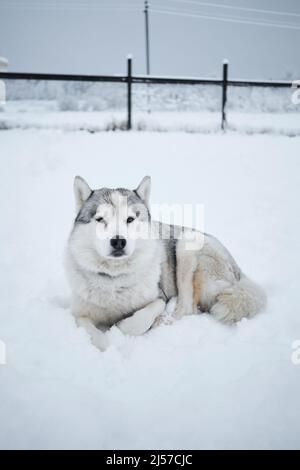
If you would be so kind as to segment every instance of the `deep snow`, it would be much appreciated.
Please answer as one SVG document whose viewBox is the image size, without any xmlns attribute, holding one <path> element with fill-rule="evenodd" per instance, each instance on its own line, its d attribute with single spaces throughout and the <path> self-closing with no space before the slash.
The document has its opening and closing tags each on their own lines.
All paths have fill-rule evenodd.
<svg viewBox="0 0 300 470">
<path fill-rule="evenodd" d="M 277 136 L 206 135 L 186 134 L 64 132 L 57 130 L 12 130 L 0 132 L 1 212 L 0 339 L 7 345 L 7 365 L 0 365 L 0 448 L 300 448 L 300 366 L 292 363 L 293 342 L 300 339 L 300 253 L 299 230 L 300 197 L 300 138 Z M 153 203 L 205 203 L 205 229 L 219 238 L 231 251 L 244 271 L 266 288 L 269 303 L 266 311 L 250 321 L 244 320 L 235 327 L 224 327 L 206 315 L 186 317 L 170 326 L 162 326 L 139 338 L 124 337 L 115 327 L 110 334 L 113 345 L 103 354 L 91 345 L 85 331 L 76 327 L 69 310 L 69 292 L 62 267 L 63 251 L 74 213 L 72 186 L 74 174 L 83 175 L 92 186 L 136 186 L 145 173 L 153 176 Z"/>
</svg>

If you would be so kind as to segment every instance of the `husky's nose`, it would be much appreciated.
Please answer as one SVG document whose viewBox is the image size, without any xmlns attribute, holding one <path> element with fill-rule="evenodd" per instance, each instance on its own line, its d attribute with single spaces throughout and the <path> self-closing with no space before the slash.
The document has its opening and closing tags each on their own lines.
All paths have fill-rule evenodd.
<svg viewBox="0 0 300 470">
<path fill-rule="evenodd" d="M 110 241 L 110 243 L 113 249 L 119 251 L 124 249 L 126 245 L 126 239 L 117 235 L 117 236 L 112 238 Z"/>
</svg>

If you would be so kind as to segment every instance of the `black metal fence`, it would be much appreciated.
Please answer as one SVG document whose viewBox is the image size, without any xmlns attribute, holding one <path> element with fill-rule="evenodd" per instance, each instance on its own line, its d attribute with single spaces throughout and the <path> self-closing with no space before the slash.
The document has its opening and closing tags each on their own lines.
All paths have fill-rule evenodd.
<svg viewBox="0 0 300 470">
<path fill-rule="evenodd" d="M 283 88 L 293 88 L 294 81 L 276 81 L 270 80 L 266 81 L 252 80 L 233 80 L 228 78 L 228 62 L 223 62 L 223 73 L 221 79 L 198 78 L 170 77 L 139 75 L 132 75 L 132 57 L 127 57 L 127 75 L 82 75 L 60 74 L 36 73 L 26 73 L 0 72 L 0 79 L 23 80 L 68 81 L 93 82 L 99 82 L 122 83 L 127 84 L 127 130 L 132 129 L 132 102 L 133 84 L 139 84 L 184 85 L 213 85 L 221 87 L 222 91 L 222 97 L 220 105 L 221 117 L 221 129 L 226 130 L 227 119 L 226 112 L 227 95 L 228 87 L 260 87 Z"/>
</svg>

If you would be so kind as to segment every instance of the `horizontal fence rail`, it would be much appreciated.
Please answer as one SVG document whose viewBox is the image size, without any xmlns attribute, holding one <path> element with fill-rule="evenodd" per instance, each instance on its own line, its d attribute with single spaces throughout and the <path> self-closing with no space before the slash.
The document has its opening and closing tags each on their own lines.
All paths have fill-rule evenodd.
<svg viewBox="0 0 300 470">
<path fill-rule="evenodd" d="M 37 73 L 0 72 L 0 79 L 27 80 L 63 81 L 105 82 L 128 83 L 128 77 L 120 75 L 85 75 Z M 131 80 L 132 83 L 145 84 L 165 84 L 210 85 L 217 85 L 221 86 L 224 83 L 222 79 L 178 77 L 152 76 L 140 75 L 132 75 Z M 227 81 L 228 86 L 265 87 L 292 88 L 293 81 L 275 81 L 271 80 L 267 81 L 251 80 L 232 80 Z"/>
<path fill-rule="evenodd" d="M 0 80 L 20 80 L 53 81 L 109 82 L 112 83 L 122 83 L 127 84 L 127 130 L 132 129 L 132 85 L 134 84 L 189 85 L 213 85 L 222 87 L 221 114 L 221 126 L 222 130 L 226 130 L 227 119 L 226 116 L 227 92 L 229 86 L 243 87 L 290 88 L 296 85 L 294 81 L 277 81 L 269 80 L 259 81 L 261 80 L 228 79 L 228 62 L 223 62 L 223 70 L 222 79 L 184 77 L 156 76 L 148 75 L 132 75 L 132 57 L 127 57 L 127 75 L 97 75 L 65 74 L 37 73 L 23 73 L 0 71 Z"/>
<path fill-rule="evenodd" d="M 26 73 L 4 72 L 0 72 L 0 79 L 26 80 L 33 80 L 56 81 L 72 81 L 95 82 L 117 82 L 126 83 L 128 79 L 127 76 L 115 75 L 87 75 L 61 74 L 39 73 Z"/>
<path fill-rule="evenodd" d="M 228 80 L 228 85 L 231 86 L 236 86 L 243 87 L 241 86 L 252 87 L 264 87 L 285 88 L 291 88 L 293 85 L 293 81 L 275 81 L 271 80 L 267 81 L 251 80 L 252 81 L 244 80 Z"/>
</svg>

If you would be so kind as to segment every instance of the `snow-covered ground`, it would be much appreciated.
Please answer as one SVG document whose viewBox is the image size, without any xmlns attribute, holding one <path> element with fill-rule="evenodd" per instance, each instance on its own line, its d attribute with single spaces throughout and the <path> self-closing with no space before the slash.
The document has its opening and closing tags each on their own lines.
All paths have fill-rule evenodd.
<svg viewBox="0 0 300 470">
<path fill-rule="evenodd" d="M 126 129 L 127 123 L 126 111 L 115 110 L 107 111 L 66 111 L 62 112 L 51 109 L 44 110 L 43 103 L 33 102 L 20 104 L 15 102 L 6 104 L 5 112 L 0 113 L 0 130 L 17 129 L 62 129 L 67 131 L 84 130 L 91 132 L 98 132 L 110 130 Z M 176 132 L 204 133 L 204 134 L 221 132 L 221 111 L 184 112 L 156 111 L 151 113 L 136 111 L 133 114 L 133 129 L 141 131 Z M 228 111 L 227 116 L 229 131 L 247 134 L 271 134 L 282 135 L 291 137 L 300 136 L 300 113 L 265 113 L 233 111 Z"/>
<path fill-rule="evenodd" d="M 7 365 L 0 365 L 0 448 L 7 448 L 296 448 L 300 448 L 300 368 L 295 340 L 300 340 L 300 249 L 299 232 L 300 194 L 300 138 L 266 135 L 164 133 L 138 132 L 95 133 L 54 130 L 17 130 L 0 131 L 1 209 L 0 339 L 7 345 Z M 138 338 L 125 337 L 114 327 L 110 333 L 112 346 L 102 354 L 92 346 L 85 332 L 76 327 L 69 309 L 69 292 L 63 270 L 63 251 L 74 213 L 72 187 L 74 174 L 83 175 L 94 186 L 136 186 L 144 174 L 153 175 L 153 203 L 205 203 L 206 229 L 218 237 L 231 251 L 245 272 L 265 287 L 269 302 L 266 311 L 250 321 L 245 320 L 233 328 L 216 323 L 209 315 L 189 316 L 169 326 L 162 326 Z"/>
</svg>

